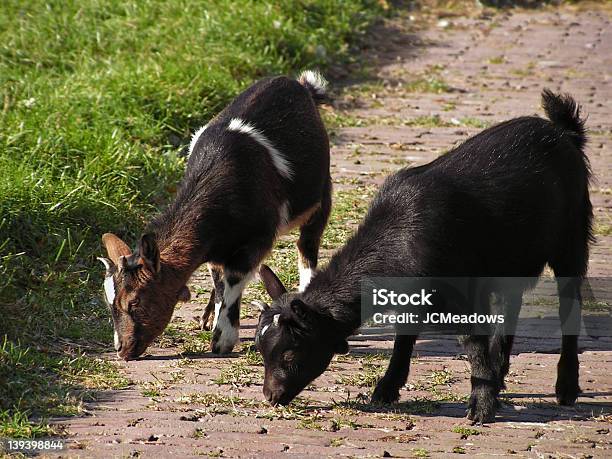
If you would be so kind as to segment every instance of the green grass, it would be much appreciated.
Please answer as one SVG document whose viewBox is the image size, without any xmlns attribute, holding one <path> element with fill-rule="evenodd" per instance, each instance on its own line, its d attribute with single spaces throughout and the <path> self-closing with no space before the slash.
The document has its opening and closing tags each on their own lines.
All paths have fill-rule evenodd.
<svg viewBox="0 0 612 459">
<path fill-rule="evenodd" d="M 506 59 L 504 55 L 498 55 L 500 56 L 495 56 L 488 59 L 488 63 L 496 65 L 498 64 L 502 64 L 506 62 Z"/>
<path fill-rule="evenodd" d="M 157 345 L 163 348 L 175 347 L 178 348 L 178 352 L 186 356 L 202 354 L 209 351 L 212 332 L 208 331 L 201 331 L 199 326 L 195 321 L 191 322 L 179 322 L 175 320 L 168 325 L 161 336 L 156 341 Z"/>
<path fill-rule="evenodd" d="M 345 386 L 351 386 L 373 388 L 384 374 L 385 367 L 380 362 L 365 361 L 364 359 L 360 359 L 360 367 L 358 371 L 349 375 L 341 375 L 336 379 L 336 383 Z"/>
<path fill-rule="evenodd" d="M 0 437 L 13 438 L 17 439 L 26 438 L 35 438 L 56 435 L 58 432 L 54 429 L 45 421 L 41 421 L 33 422 L 28 419 L 28 412 L 13 411 L 12 413 L 8 410 L 0 410 Z"/>
<path fill-rule="evenodd" d="M 367 118 L 361 118 L 339 110 L 327 112 L 324 117 L 328 125 L 337 128 L 356 127 L 360 127 L 376 125 L 383 126 L 401 126 L 429 128 L 455 127 L 459 126 L 483 129 L 490 126 L 490 122 L 476 118 L 470 117 L 466 117 L 458 119 L 454 118 L 446 119 L 437 114 L 429 115 L 421 115 L 411 118 L 404 118 L 393 115 L 389 116 L 371 116 Z"/>
<path fill-rule="evenodd" d="M 224 367 L 219 375 L 212 381 L 216 384 L 221 385 L 229 385 L 237 387 L 249 386 L 253 384 L 263 384 L 263 374 L 261 366 L 250 365 L 244 360 L 240 359 Z"/>
<path fill-rule="evenodd" d="M 225 395 L 218 393 L 195 393 L 183 395 L 175 399 L 175 402 L 191 405 L 200 405 L 209 408 L 213 408 L 226 411 L 229 409 L 237 407 L 244 408 L 266 408 L 270 406 L 266 403 L 257 400 Z"/>
<path fill-rule="evenodd" d="M 205 123 L 235 95 L 256 79 L 271 74 L 294 74 L 305 68 L 322 68 L 348 60 L 350 48 L 382 10 L 377 0 L 287 0 L 280 2 L 244 0 L 160 1 L 86 1 L 78 2 L 6 0 L 0 8 L 0 316 L 4 317 L 0 338 L 7 336 L 12 349 L 2 351 L 1 371 L 9 384 L 0 383 L 2 419 L 23 422 L 52 414 L 55 407 L 71 413 L 78 412 L 80 391 L 89 384 L 96 388 L 120 385 L 113 370 L 88 355 L 111 345 L 112 330 L 108 313 L 99 298 L 102 270 L 94 258 L 101 253 L 100 235 L 110 230 L 133 242 L 149 216 L 171 198 L 185 163 L 179 156 L 194 129 Z M 203 352 L 208 336 L 182 344 L 186 354 Z M 28 384 L 15 384 L 22 376 Z M 31 369 L 29 373 L 19 370 L 24 366 Z M 55 402 L 39 402 L 56 397 Z M 13 358 L 22 351 L 21 360 Z"/>
<path fill-rule="evenodd" d="M 452 430 L 452 432 L 460 434 L 462 438 L 466 438 L 469 436 L 473 436 L 480 435 L 481 432 L 478 430 L 470 427 L 462 426 L 455 426 Z"/>
<path fill-rule="evenodd" d="M 335 191 L 333 195 L 333 206 L 329 221 L 324 233 L 321 245 L 321 249 L 337 250 L 353 234 L 359 222 L 363 219 L 370 202 L 376 191 L 375 187 L 355 184 L 352 189 Z M 279 277 L 288 290 L 296 290 L 299 280 L 299 275 L 297 265 L 297 257 L 296 244 L 299 232 L 295 230 L 277 241 L 273 250 L 265 263 L 269 265 Z M 256 308 L 250 306 L 250 302 L 257 300 L 270 303 L 271 300 L 261 282 L 253 282 L 248 287 L 243 295 L 242 316 L 259 316 Z"/>
<path fill-rule="evenodd" d="M 0 424 L 0 437 L 25 438 L 51 434 L 54 430 L 47 422 L 47 416 L 69 416 L 81 414 L 82 410 L 81 403 L 82 399 L 91 399 L 94 390 L 111 389 L 120 389 L 126 387 L 129 383 L 117 370 L 113 363 L 101 359 L 88 357 L 84 354 L 66 355 L 50 354 L 40 350 L 4 339 L 0 346 Z M 32 421 L 28 422 L 29 414 L 33 415 Z"/>
<path fill-rule="evenodd" d="M 408 92 L 425 93 L 434 93 L 438 94 L 450 92 L 451 88 L 442 78 L 435 76 L 430 76 L 428 77 L 422 77 L 409 82 L 403 85 L 403 89 Z"/>
</svg>

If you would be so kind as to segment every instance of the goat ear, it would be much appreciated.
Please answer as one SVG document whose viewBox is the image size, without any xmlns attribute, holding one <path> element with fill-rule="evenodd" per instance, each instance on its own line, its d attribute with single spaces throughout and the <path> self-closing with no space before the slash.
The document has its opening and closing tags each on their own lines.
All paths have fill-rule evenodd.
<svg viewBox="0 0 612 459">
<path fill-rule="evenodd" d="M 280 280 L 271 269 L 266 264 L 262 264 L 259 269 L 259 275 L 268 293 L 273 300 L 277 299 L 283 294 L 287 292 L 286 288 L 284 286 Z"/>
<path fill-rule="evenodd" d="M 97 259 L 98 260 L 104 264 L 107 278 L 110 274 L 112 269 L 115 265 L 110 259 L 103 257 L 96 257 Z"/>
<path fill-rule="evenodd" d="M 139 255 L 145 262 L 148 266 L 151 271 L 155 273 L 159 272 L 160 268 L 160 255 L 158 246 L 154 234 L 144 234 L 141 238 L 139 248 Z"/>
<path fill-rule="evenodd" d="M 178 300 L 182 302 L 187 302 L 191 299 L 191 295 L 189 290 L 187 286 L 184 286 L 179 290 L 178 295 Z"/>
<path fill-rule="evenodd" d="M 308 318 L 312 313 L 308 305 L 299 299 L 295 299 L 290 302 L 289 309 L 282 313 L 281 316 L 282 321 L 295 325 L 303 329 L 309 329 L 309 323 L 313 320 Z"/>
<path fill-rule="evenodd" d="M 302 321 L 306 319 L 308 314 L 308 306 L 302 301 L 298 299 L 295 299 L 291 301 L 290 306 L 293 313 L 296 317 Z"/>
<path fill-rule="evenodd" d="M 119 265 L 119 259 L 123 256 L 127 257 L 132 253 L 130 249 L 127 244 L 114 234 L 110 233 L 105 233 L 102 237 L 102 242 L 107 252 L 110 259 L 115 265 Z"/>
<path fill-rule="evenodd" d="M 342 340 L 335 343 L 334 348 L 334 353 L 339 354 L 348 354 L 349 350 L 349 346 L 347 341 L 346 340 Z"/>
</svg>

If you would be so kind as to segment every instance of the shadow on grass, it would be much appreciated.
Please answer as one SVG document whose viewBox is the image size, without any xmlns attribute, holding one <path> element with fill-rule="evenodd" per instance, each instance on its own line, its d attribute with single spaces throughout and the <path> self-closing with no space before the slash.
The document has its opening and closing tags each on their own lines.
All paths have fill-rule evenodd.
<svg viewBox="0 0 612 459">
<path fill-rule="evenodd" d="M 17 438 L 35 438 L 44 436 L 62 434 L 62 430 L 49 425 L 47 418 L 54 416 L 74 416 L 82 413 L 81 401 L 93 399 L 93 391 L 103 389 L 117 389 L 127 387 L 129 381 L 119 374 L 114 364 L 99 358 L 92 358 L 82 354 L 60 354 L 44 349 L 26 346 L 10 341 L 5 337 L 0 347 L 0 437 Z"/>
</svg>

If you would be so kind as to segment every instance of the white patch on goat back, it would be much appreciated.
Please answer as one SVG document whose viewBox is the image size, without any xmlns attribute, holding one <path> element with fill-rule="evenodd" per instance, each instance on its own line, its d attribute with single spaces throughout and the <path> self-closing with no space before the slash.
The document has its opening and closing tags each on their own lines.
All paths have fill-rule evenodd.
<svg viewBox="0 0 612 459">
<path fill-rule="evenodd" d="M 114 279 L 112 275 L 111 276 L 105 277 L 104 284 L 104 288 L 106 299 L 109 305 L 111 305 L 114 303 L 115 295 L 115 290 Z"/>
<path fill-rule="evenodd" d="M 114 346 L 115 350 L 118 350 L 120 346 L 120 343 L 118 334 L 115 330 L 114 332 Z"/>
<path fill-rule="evenodd" d="M 249 136 L 254 140 L 265 148 L 266 148 L 269 153 L 273 163 L 280 175 L 288 179 L 291 179 L 293 175 L 290 164 L 283 154 L 278 150 L 274 146 L 264 133 L 251 124 L 239 118 L 232 118 L 227 129 L 231 131 L 239 132 Z"/>
<path fill-rule="evenodd" d="M 191 139 L 188 152 L 188 157 L 192 153 L 199 138 L 206 129 L 208 127 L 208 123 L 198 129 L 193 135 Z"/>
<path fill-rule="evenodd" d="M 328 84 L 327 80 L 317 71 L 309 70 L 305 70 L 299 75 L 298 80 L 303 83 L 305 82 L 311 85 L 319 94 L 324 95 L 326 92 Z"/>
</svg>

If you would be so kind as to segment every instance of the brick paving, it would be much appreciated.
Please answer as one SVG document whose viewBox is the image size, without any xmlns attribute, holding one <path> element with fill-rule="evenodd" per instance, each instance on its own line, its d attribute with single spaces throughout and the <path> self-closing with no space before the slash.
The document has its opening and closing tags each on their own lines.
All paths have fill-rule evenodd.
<svg viewBox="0 0 612 459">
<path fill-rule="evenodd" d="M 87 416 L 59 420 L 70 434 L 66 456 L 99 457 L 193 457 L 198 456 L 259 457 L 425 457 L 468 456 L 535 457 L 612 457 L 610 429 L 612 425 L 612 338 L 581 339 L 581 395 L 575 408 L 559 407 L 554 401 L 554 381 L 559 348 L 559 338 L 522 335 L 515 344 L 504 402 L 495 424 L 472 428 L 464 417 L 469 386 L 469 368 L 454 337 L 419 339 L 408 385 L 401 392 L 401 403 L 391 407 L 374 407 L 366 404 L 372 380 L 384 370 L 392 343 L 392 334 L 384 330 L 366 330 L 351 340 L 351 354 L 337 358 L 328 371 L 305 391 L 297 404 L 283 410 L 267 407 L 261 392 L 262 369 L 245 350 L 251 344 L 256 318 L 243 320 L 243 350 L 224 359 L 205 352 L 184 357 L 174 345 L 150 349 L 151 356 L 119 367 L 134 384 L 126 390 L 100 393 L 95 402 L 86 403 Z M 520 11 L 443 18 L 430 24 L 419 23 L 417 13 L 405 12 L 373 30 L 365 58 L 376 69 L 369 80 L 344 84 L 330 118 L 334 118 L 332 172 L 337 190 L 380 184 L 385 175 L 405 165 L 424 164 L 490 123 L 525 114 L 543 113 L 539 107 L 542 87 L 569 92 L 584 106 L 591 134 L 588 152 L 596 178 L 591 190 L 597 221 L 598 240 L 591 253 L 589 275 L 605 277 L 612 273 L 612 115 L 612 29 L 610 8 L 567 8 Z M 191 324 L 207 298 L 209 279 L 204 271 L 193 278 L 192 284 L 202 289 L 198 302 L 182 306 L 175 314 L 174 324 Z"/>
</svg>

